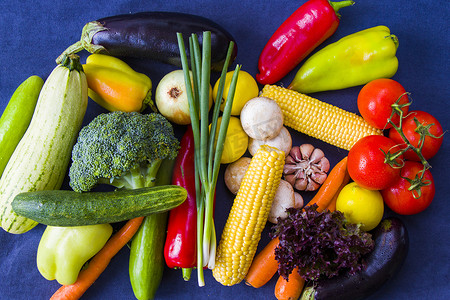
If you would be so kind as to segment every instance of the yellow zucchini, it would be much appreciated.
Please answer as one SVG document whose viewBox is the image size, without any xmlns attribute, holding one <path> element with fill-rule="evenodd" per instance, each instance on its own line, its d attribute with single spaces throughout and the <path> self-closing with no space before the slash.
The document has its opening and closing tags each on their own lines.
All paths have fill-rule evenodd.
<svg viewBox="0 0 450 300">
<path fill-rule="evenodd" d="M 67 56 L 60 65 L 56 66 L 44 84 L 39 97 L 30 125 L 11 156 L 0 180 L 0 216 L 2 228 L 8 232 L 18 234 L 26 232 L 36 226 L 37 222 L 18 215 L 12 209 L 11 203 L 16 195 L 23 192 L 60 189 L 71 157 L 71 151 L 82 124 L 88 101 L 88 90 L 86 78 L 77 55 Z"/>
</svg>

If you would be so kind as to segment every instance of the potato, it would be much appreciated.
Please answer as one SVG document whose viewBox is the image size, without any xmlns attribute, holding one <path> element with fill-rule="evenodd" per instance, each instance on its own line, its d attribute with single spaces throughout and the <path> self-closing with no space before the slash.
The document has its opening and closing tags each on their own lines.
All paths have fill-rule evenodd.
<svg viewBox="0 0 450 300">
<path fill-rule="evenodd" d="M 245 157 L 241 157 L 241 158 L 234 162 L 228 165 L 225 171 L 224 177 L 225 183 L 227 187 L 232 193 L 236 195 L 239 189 L 241 183 L 246 171 L 247 170 L 251 160 L 251 158 Z"/>
</svg>

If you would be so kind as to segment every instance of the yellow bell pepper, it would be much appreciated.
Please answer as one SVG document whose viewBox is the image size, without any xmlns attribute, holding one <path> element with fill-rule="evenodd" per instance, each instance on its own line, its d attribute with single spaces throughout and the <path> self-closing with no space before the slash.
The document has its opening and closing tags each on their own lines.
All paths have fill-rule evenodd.
<svg viewBox="0 0 450 300">
<path fill-rule="evenodd" d="M 110 111 L 141 112 L 148 106 L 155 110 L 151 97 L 151 93 L 152 83 L 149 77 L 144 74 L 135 71 L 127 64 L 118 58 L 112 56 L 101 54 L 93 54 L 87 57 L 86 62 L 83 66 L 87 79 L 89 90 L 89 97 L 104 108 Z"/>
<path fill-rule="evenodd" d="M 73 284 L 76 280 L 81 269 L 84 264 L 99 251 L 100 251 L 112 234 L 113 229 L 110 224 L 99 224 L 94 225 L 67 227 L 47 226 L 42 236 L 38 249 L 36 261 L 38 269 L 42 276 L 48 280 L 52 280 L 56 279 L 60 284 L 66 285 Z"/>
</svg>

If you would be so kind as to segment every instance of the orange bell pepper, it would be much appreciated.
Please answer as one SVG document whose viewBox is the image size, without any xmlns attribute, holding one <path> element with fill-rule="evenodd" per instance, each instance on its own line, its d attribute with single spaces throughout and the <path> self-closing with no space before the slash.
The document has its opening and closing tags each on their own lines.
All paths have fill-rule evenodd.
<svg viewBox="0 0 450 300">
<path fill-rule="evenodd" d="M 112 56 L 101 54 L 93 54 L 87 57 L 86 62 L 83 66 L 87 79 L 89 90 L 89 97 L 104 108 L 110 111 L 141 112 L 148 106 L 154 107 L 151 97 L 151 93 L 152 83 L 149 77 L 144 74 L 136 72 L 127 64 L 118 58 Z"/>
</svg>

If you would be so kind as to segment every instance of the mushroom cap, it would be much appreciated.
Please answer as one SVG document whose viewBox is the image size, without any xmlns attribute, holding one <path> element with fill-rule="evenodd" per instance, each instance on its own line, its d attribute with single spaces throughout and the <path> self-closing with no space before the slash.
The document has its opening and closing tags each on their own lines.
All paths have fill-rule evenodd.
<svg viewBox="0 0 450 300">
<path fill-rule="evenodd" d="M 286 209 L 288 208 L 295 207 L 296 204 L 294 190 L 291 184 L 286 181 L 281 179 L 272 204 L 270 212 L 269 211 L 268 221 L 274 224 L 277 224 L 279 218 L 283 219 L 287 217 Z"/>
<path fill-rule="evenodd" d="M 240 117 L 242 126 L 247 135 L 252 138 L 258 140 L 265 140 L 274 138 L 278 135 L 283 127 L 283 116 L 280 106 L 273 100 L 266 97 L 255 97 L 247 102 L 242 109 Z"/>
<path fill-rule="evenodd" d="M 280 150 L 284 151 L 286 156 L 288 155 L 292 147 L 292 138 L 287 128 L 283 126 L 279 134 L 275 137 L 271 139 L 263 140 L 258 140 L 250 138 L 248 147 L 249 153 L 253 156 L 257 151 L 261 145 L 268 145 L 276 148 Z"/>
</svg>

